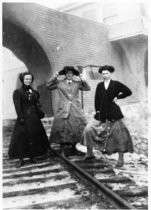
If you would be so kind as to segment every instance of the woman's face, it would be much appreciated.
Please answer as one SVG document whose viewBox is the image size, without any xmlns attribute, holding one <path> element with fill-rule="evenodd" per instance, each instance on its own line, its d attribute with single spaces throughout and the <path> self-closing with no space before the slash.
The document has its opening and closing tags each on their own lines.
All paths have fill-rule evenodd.
<svg viewBox="0 0 151 210">
<path fill-rule="evenodd" d="M 103 79 L 106 80 L 110 79 L 111 75 L 111 73 L 107 70 L 103 70 L 102 73 Z"/>
<path fill-rule="evenodd" d="M 68 80 L 72 80 L 73 78 L 73 72 L 71 71 L 67 71 L 66 76 L 66 77 Z"/>
<path fill-rule="evenodd" d="M 25 74 L 24 79 L 23 81 L 26 86 L 30 86 L 32 82 L 32 76 L 30 75 L 26 75 Z"/>
</svg>

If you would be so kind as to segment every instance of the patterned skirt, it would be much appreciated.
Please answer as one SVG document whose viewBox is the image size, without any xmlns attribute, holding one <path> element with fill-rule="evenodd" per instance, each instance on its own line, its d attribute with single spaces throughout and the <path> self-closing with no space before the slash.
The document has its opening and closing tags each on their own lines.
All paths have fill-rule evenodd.
<svg viewBox="0 0 151 210">
<path fill-rule="evenodd" d="M 92 149 L 92 147 L 98 150 L 105 150 L 108 155 L 110 155 L 117 152 L 133 152 L 133 145 L 131 136 L 128 129 L 124 123 L 122 119 L 109 123 L 108 126 L 108 130 L 107 134 L 100 138 L 98 135 L 100 127 L 100 122 L 95 120 L 91 123 L 87 125 L 87 129 L 88 133 L 84 133 L 84 144 L 91 147 Z"/>
</svg>

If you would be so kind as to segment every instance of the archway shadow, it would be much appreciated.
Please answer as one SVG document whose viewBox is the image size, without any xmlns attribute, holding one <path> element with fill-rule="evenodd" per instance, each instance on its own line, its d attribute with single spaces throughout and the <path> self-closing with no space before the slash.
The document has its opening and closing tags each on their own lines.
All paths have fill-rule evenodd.
<svg viewBox="0 0 151 210">
<path fill-rule="evenodd" d="M 17 58 L 23 62 L 29 71 L 33 73 L 35 78 L 35 84 L 38 90 L 42 95 L 41 99 L 41 103 L 46 115 L 50 116 L 53 114 L 52 112 L 51 93 L 45 88 L 43 88 L 42 84 L 47 81 L 51 71 L 51 66 L 46 54 L 45 53 L 43 49 L 37 41 L 28 33 L 22 28 L 18 26 L 10 21 L 5 19 L 3 19 L 3 46 L 11 50 Z M 16 77 L 16 81 L 18 82 L 17 79 Z"/>
</svg>

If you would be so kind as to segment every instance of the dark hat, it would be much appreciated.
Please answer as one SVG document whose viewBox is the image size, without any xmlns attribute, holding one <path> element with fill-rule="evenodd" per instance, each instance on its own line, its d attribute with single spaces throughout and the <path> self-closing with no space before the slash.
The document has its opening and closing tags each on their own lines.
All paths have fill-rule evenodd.
<svg viewBox="0 0 151 210">
<path fill-rule="evenodd" d="M 72 66 L 66 66 L 62 69 L 64 70 L 59 71 L 59 75 L 65 75 L 68 71 L 72 71 L 74 75 L 79 76 L 79 71 L 77 70 Z"/>
<path fill-rule="evenodd" d="M 102 66 L 100 67 L 98 72 L 101 73 L 102 73 L 103 70 L 107 70 L 111 73 L 113 73 L 115 70 L 113 66 L 107 65 Z"/>
<path fill-rule="evenodd" d="M 24 82 L 24 77 L 27 75 L 31 75 L 32 79 L 32 83 L 34 79 L 34 75 L 28 71 L 26 72 L 20 73 L 19 78 L 22 83 Z"/>
</svg>

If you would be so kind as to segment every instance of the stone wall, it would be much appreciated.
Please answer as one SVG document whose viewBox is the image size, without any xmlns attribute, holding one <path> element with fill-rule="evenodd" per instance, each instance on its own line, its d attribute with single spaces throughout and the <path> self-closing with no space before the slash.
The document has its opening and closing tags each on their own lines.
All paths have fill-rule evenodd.
<svg viewBox="0 0 151 210">
<path fill-rule="evenodd" d="M 148 114 L 148 109 L 147 102 L 142 102 L 144 103 L 135 103 L 123 106 L 121 108 L 124 114 L 125 118 L 125 122 L 132 136 L 134 147 L 134 151 L 139 154 L 145 154 L 147 157 L 148 153 Z"/>
</svg>

